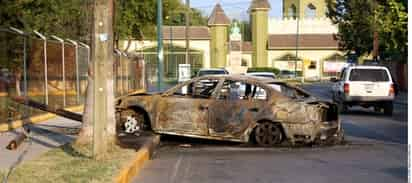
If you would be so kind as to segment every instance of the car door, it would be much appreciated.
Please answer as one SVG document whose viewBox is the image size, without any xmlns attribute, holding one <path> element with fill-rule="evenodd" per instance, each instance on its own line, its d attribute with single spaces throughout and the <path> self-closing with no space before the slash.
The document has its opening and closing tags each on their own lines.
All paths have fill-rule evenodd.
<svg viewBox="0 0 412 183">
<path fill-rule="evenodd" d="M 208 106 L 212 99 L 211 100 L 214 91 L 219 81 L 217 80 L 198 80 L 178 88 L 172 93 L 170 95 L 162 96 L 157 105 L 157 113 L 158 119 L 156 120 L 157 131 L 165 133 L 188 135 L 199 135 L 204 136 L 208 135 L 208 120 L 209 122 L 208 113 L 209 115 Z"/>
<path fill-rule="evenodd" d="M 256 119 L 262 109 L 261 108 L 267 98 L 266 91 L 259 87 L 243 81 L 229 80 L 225 80 L 219 89 L 214 102 L 210 103 L 209 110 L 209 133 L 211 136 L 231 138 L 240 138 L 244 133 Z"/>
</svg>

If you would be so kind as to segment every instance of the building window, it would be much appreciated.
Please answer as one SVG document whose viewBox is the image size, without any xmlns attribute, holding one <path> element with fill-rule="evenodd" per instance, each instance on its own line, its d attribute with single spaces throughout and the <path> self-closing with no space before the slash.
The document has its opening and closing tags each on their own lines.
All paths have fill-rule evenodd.
<svg viewBox="0 0 412 183">
<path fill-rule="evenodd" d="M 316 8 L 311 2 L 305 9 L 305 18 L 307 18 L 312 19 L 316 17 Z"/>
<path fill-rule="evenodd" d="M 248 61 L 244 59 L 242 59 L 241 62 L 241 66 L 247 67 L 248 65 Z"/>
<path fill-rule="evenodd" d="M 293 4 L 289 7 L 288 12 L 288 17 L 293 17 L 293 19 L 296 19 L 296 15 L 297 9 L 295 5 Z"/>
</svg>

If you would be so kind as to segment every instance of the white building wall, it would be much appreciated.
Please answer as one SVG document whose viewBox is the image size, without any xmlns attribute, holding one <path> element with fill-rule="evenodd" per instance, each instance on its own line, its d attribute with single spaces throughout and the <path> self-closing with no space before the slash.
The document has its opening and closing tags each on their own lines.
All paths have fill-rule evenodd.
<svg viewBox="0 0 412 183">
<path fill-rule="evenodd" d="M 337 26 L 333 25 L 331 21 L 327 18 L 315 18 L 313 19 L 303 19 L 299 20 L 299 34 L 334 34 L 338 32 L 338 30 Z M 269 18 L 268 23 L 268 30 L 269 34 L 296 34 L 297 32 L 297 20 L 292 18 Z"/>
</svg>

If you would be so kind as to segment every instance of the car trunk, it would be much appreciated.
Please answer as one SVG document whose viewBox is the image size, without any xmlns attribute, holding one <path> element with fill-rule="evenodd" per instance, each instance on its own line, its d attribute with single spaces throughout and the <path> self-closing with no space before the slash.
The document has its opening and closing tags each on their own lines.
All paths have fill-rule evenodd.
<svg viewBox="0 0 412 183">
<path fill-rule="evenodd" d="M 386 70 L 382 69 L 352 69 L 349 78 L 350 82 L 345 84 L 344 88 L 346 93 L 350 96 L 388 96 L 392 83 L 390 79 L 389 74 Z"/>
<path fill-rule="evenodd" d="M 388 96 L 391 85 L 390 83 L 386 82 L 376 82 L 362 81 L 359 81 L 355 82 L 351 82 L 349 85 L 349 96 Z"/>
</svg>

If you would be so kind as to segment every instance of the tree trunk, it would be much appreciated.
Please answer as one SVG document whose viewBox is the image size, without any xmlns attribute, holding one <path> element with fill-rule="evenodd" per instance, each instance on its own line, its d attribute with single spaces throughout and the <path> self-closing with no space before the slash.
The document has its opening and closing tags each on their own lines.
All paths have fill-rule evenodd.
<svg viewBox="0 0 412 183">
<path fill-rule="evenodd" d="M 95 0 L 93 8 L 93 19 L 91 37 L 91 59 L 90 61 L 86 103 L 85 106 L 83 119 L 84 123 L 78 138 L 75 144 L 88 144 L 88 142 L 92 142 L 93 146 L 93 154 L 94 158 L 99 159 L 104 158 L 104 154 L 106 154 L 111 144 L 115 143 L 116 136 L 115 125 L 114 95 L 113 86 L 113 49 L 114 45 L 113 38 L 113 27 L 112 23 L 113 19 L 113 0 Z"/>
<path fill-rule="evenodd" d="M 83 124 L 82 129 L 81 129 L 78 137 L 75 142 L 76 145 L 82 145 L 91 144 L 93 140 L 93 108 L 94 104 L 93 87 L 93 80 L 91 77 L 91 68 L 93 65 L 90 61 L 88 76 L 88 82 L 86 90 L 86 98 L 84 106 L 83 115 L 83 120 L 82 118 Z"/>
</svg>

